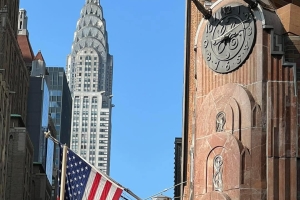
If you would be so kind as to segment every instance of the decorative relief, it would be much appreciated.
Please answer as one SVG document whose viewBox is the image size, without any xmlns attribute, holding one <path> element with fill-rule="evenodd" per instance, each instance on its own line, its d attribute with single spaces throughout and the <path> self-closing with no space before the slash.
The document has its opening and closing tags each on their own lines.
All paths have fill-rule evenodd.
<svg viewBox="0 0 300 200">
<path fill-rule="evenodd" d="M 224 126 L 226 122 L 226 116 L 224 112 L 219 112 L 216 117 L 216 132 L 223 132 L 224 130 Z"/>
<path fill-rule="evenodd" d="M 213 163 L 214 167 L 213 182 L 214 187 L 214 191 L 222 191 L 223 189 L 222 173 L 223 171 L 223 159 L 221 155 L 217 155 L 214 159 Z"/>
<path fill-rule="evenodd" d="M 275 34 L 273 29 L 271 29 L 271 54 L 274 55 L 282 55 L 284 54 L 283 49 L 283 37 L 280 35 Z"/>
</svg>

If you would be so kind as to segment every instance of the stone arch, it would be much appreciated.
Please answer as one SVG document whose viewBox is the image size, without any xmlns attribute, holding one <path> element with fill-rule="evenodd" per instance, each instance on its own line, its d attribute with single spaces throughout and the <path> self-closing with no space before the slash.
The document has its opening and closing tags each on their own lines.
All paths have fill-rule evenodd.
<svg viewBox="0 0 300 200">
<path fill-rule="evenodd" d="M 252 127 L 261 127 L 262 123 L 260 122 L 262 121 L 261 118 L 261 109 L 259 105 L 258 104 L 254 104 L 256 105 L 252 108 Z"/>
<path fill-rule="evenodd" d="M 196 138 L 203 137 L 215 132 L 215 119 L 218 112 L 223 111 L 226 115 L 225 132 L 230 132 L 240 139 L 240 133 L 238 133 L 239 129 L 248 128 L 252 126 L 251 120 L 252 116 L 252 110 L 255 104 L 255 102 L 251 94 L 244 88 L 240 85 L 232 83 L 230 83 L 213 90 L 208 94 L 201 104 L 200 100 L 196 103 L 201 106 L 197 108 L 196 116 L 197 126 L 202 128 L 196 130 Z M 243 114 L 243 118 L 239 117 Z"/>
<path fill-rule="evenodd" d="M 251 149 L 251 134 L 253 111 L 259 108 L 256 104 L 250 92 L 240 85 L 231 83 L 212 90 L 201 102 L 201 106 L 197 107 L 196 116 L 195 149 L 195 165 L 194 188 L 195 196 L 201 196 L 205 194 L 214 192 L 212 178 L 213 180 L 213 160 L 216 155 L 221 155 L 223 159 L 223 173 L 222 177 L 223 181 L 223 192 L 228 194 L 228 191 L 239 190 L 242 184 L 243 185 L 247 186 L 250 181 L 249 177 L 251 168 L 251 157 L 248 148 Z M 224 131 L 220 132 L 216 131 L 216 117 L 220 112 L 224 112 L 226 115 L 226 122 L 224 126 Z M 244 162 L 243 168 L 240 166 Z"/>
<path fill-rule="evenodd" d="M 249 149 L 245 147 L 242 151 L 241 153 L 240 168 L 240 184 L 246 186 L 250 187 L 250 173 L 251 165 L 250 158 L 251 160 L 250 153 Z"/>
</svg>

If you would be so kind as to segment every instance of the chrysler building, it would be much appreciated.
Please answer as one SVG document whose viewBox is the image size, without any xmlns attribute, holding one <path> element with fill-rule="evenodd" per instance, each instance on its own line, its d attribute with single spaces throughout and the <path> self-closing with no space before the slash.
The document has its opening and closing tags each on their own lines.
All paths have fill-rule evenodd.
<svg viewBox="0 0 300 200">
<path fill-rule="evenodd" d="M 66 71 L 68 83 L 71 91 L 73 100 L 72 107 L 71 149 L 97 168 L 109 175 L 110 163 L 111 120 L 112 96 L 113 61 L 113 57 L 109 53 L 109 49 L 105 21 L 103 17 L 103 11 L 101 6 L 99 0 L 87 0 L 81 11 L 77 24 L 71 51 L 67 58 L 67 62 Z"/>
</svg>

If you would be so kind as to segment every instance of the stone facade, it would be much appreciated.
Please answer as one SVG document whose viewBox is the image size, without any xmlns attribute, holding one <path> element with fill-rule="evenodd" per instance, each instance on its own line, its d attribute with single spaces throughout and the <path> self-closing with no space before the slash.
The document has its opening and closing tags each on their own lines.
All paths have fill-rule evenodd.
<svg viewBox="0 0 300 200">
<path fill-rule="evenodd" d="M 31 190 L 31 198 L 37 200 L 50 200 L 51 198 L 51 194 L 52 188 L 47 178 L 47 176 L 42 165 L 38 163 L 34 163 L 33 166 L 33 172 Z"/>
<path fill-rule="evenodd" d="M 300 12 L 293 12 L 299 9 L 298 6 L 289 4 L 277 10 L 273 1 L 265 1 L 252 10 L 255 19 L 256 29 L 255 44 L 244 64 L 237 69 L 229 73 L 221 74 L 209 69 L 202 51 L 203 47 L 202 38 L 207 23 L 191 1 L 187 1 L 185 89 L 183 148 L 183 181 L 187 181 L 186 185 L 182 187 L 183 199 L 200 199 L 204 200 L 231 199 L 300 199 L 299 166 L 299 113 L 298 106 L 300 101 L 298 97 L 299 87 L 297 68 L 299 61 L 299 42 L 298 25 L 294 23 L 292 17 L 296 19 Z M 229 0 L 215 2 L 212 6 L 212 13 L 233 1 Z M 248 6 L 244 1 L 235 1 L 233 2 Z"/>
<path fill-rule="evenodd" d="M 10 16 L 12 12 L 10 12 L 10 7 L 6 8 L 1 8 L 0 14 L 2 19 L 0 29 L 0 65 L 3 72 L 4 78 L 8 85 L 11 92 L 10 98 L 11 112 L 13 114 L 20 114 L 25 124 L 26 120 L 26 105 L 28 92 L 29 82 L 29 77 L 25 63 L 17 41 L 17 33 L 18 11 L 18 6 L 16 11 L 12 10 L 16 16 L 14 17 Z M 13 1 L 9 1 L 12 5 L 14 1 Z M 15 21 L 10 21 L 11 18 Z M 21 84 L 15 84 L 19 82 Z"/>
<path fill-rule="evenodd" d="M 25 127 L 10 128 L 9 140 L 8 163 L 8 174 L 6 192 L 6 200 L 25 199 L 31 199 L 31 184 L 33 165 L 33 147 L 28 134 Z"/>
<path fill-rule="evenodd" d="M 26 117 L 26 106 L 28 83 L 28 76 L 26 70 L 25 64 L 23 61 L 16 38 L 17 30 L 17 25 L 19 4 L 19 0 L 0 0 L 0 63 L 1 77 L 1 98 L 2 104 L 1 119 L 2 129 L 0 134 L 1 142 L 0 146 L 1 146 L 0 180 L 0 199 L 6 199 L 5 194 L 7 170 L 8 139 L 8 135 L 10 123 L 10 117 L 11 113 L 19 115 L 23 118 L 23 124 Z M 10 98 L 7 103 L 6 98 Z M 15 84 L 21 81 L 21 84 Z"/>
<path fill-rule="evenodd" d="M 10 100 L 4 104 L 0 104 L 5 112 L 5 116 L 2 116 L 2 123 L 6 123 L 1 127 L 7 131 L 0 132 L 0 137 L 2 138 L 0 172 L 1 176 L 0 181 L 0 199 L 7 199 L 5 195 L 6 181 L 5 175 L 6 176 L 10 175 L 7 170 L 8 140 L 8 135 L 9 127 L 24 126 L 26 122 L 26 107 L 29 82 L 29 76 L 17 40 L 19 0 L 0 0 L 0 68 L 2 77 L 1 82 L 5 82 L 6 94 L 2 96 L 1 101 L 6 101 L 5 96 Z"/>
<path fill-rule="evenodd" d="M 9 116 L 10 111 L 9 100 L 9 92 L 8 87 L 6 83 L 3 79 L 3 75 L 0 72 L 0 199 L 5 199 L 5 193 L 7 174 L 7 159 L 8 149 L 7 151 L 8 145 L 8 139 L 9 125 L 9 121 L 10 117 Z"/>
</svg>

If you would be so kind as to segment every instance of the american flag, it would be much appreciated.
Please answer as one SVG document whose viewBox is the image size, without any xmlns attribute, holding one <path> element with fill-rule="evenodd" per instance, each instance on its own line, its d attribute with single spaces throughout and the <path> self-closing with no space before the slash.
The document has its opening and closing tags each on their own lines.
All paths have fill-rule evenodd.
<svg viewBox="0 0 300 200">
<path fill-rule="evenodd" d="M 99 171 L 85 161 L 75 153 L 72 150 L 68 149 L 67 152 L 66 178 L 65 189 L 65 200 L 119 200 L 123 190 L 123 188 L 110 180 L 104 175 Z M 61 151 L 60 160 L 60 169 L 58 175 L 58 186 L 59 188 L 57 192 L 57 199 L 59 200 L 61 181 L 60 179 L 61 175 L 62 158 L 63 146 L 61 146 L 60 151 Z"/>
</svg>

